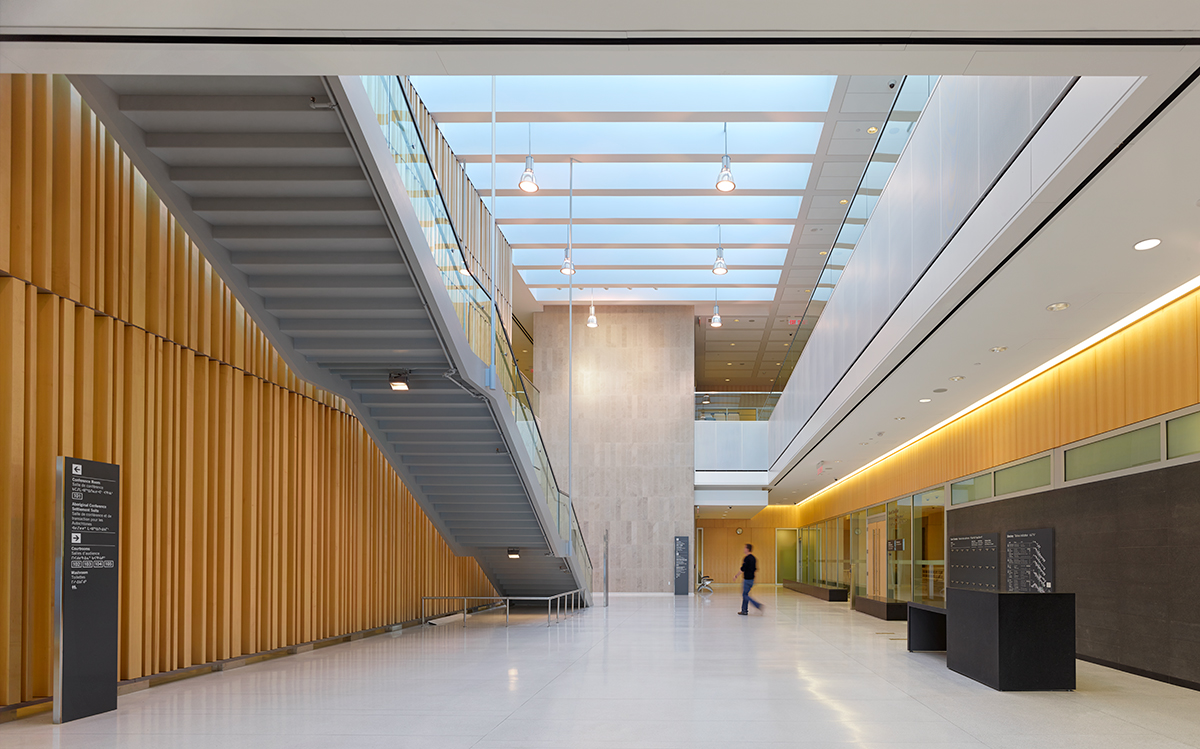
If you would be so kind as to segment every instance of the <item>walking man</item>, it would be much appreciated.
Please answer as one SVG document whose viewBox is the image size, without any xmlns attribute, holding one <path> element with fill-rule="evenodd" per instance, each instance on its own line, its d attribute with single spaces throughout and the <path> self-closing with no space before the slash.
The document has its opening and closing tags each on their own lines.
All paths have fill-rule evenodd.
<svg viewBox="0 0 1200 749">
<path fill-rule="evenodd" d="M 738 615 L 748 615 L 748 608 L 751 603 L 758 610 L 762 610 L 764 605 L 750 597 L 750 591 L 753 586 L 758 562 L 752 553 L 752 544 L 746 544 L 744 558 L 739 574 L 743 576 L 742 595 L 742 605 Z M 735 581 L 737 576 L 735 573 Z"/>
</svg>

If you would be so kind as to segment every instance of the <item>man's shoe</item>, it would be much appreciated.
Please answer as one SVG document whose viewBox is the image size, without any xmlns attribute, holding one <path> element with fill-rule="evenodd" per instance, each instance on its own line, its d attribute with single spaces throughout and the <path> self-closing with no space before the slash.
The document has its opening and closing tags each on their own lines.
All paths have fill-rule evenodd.
<svg viewBox="0 0 1200 749">
<path fill-rule="evenodd" d="M 748 612 L 744 611 L 740 611 L 739 610 L 738 615 L 748 616 Z"/>
</svg>

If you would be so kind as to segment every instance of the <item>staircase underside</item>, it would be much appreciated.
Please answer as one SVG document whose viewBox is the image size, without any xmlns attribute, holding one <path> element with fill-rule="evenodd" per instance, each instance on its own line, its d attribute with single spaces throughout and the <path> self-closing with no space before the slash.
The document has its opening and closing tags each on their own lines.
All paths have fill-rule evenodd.
<svg viewBox="0 0 1200 749">
<path fill-rule="evenodd" d="M 456 553 L 474 555 L 499 591 L 507 595 L 550 595 L 579 587 L 571 568 L 548 541 L 536 507 L 542 501 L 531 471 L 526 478 L 511 452 L 524 449 L 503 426 L 508 406 L 483 386 L 483 363 L 464 347 L 459 320 L 445 318 L 428 296 L 446 291 L 429 283 L 428 264 L 414 253 L 430 253 L 423 237 L 404 236 L 383 208 L 381 194 L 364 165 L 365 155 L 330 98 L 336 94 L 320 77 L 77 76 L 72 80 L 287 362 L 302 377 L 345 398 Z M 387 381 L 390 371 L 410 370 L 410 392 L 392 392 Z M 521 548 L 520 560 L 507 559 L 509 547 Z"/>
</svg>

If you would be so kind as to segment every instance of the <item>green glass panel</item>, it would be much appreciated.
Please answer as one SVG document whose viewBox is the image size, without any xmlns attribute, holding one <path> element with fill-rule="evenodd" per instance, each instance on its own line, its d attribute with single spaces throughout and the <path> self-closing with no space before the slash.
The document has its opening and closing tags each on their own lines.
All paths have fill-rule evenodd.
<svg viewBox="0 0 1200 749">
<path fill-rule="evenodd" d="M 1115 436 L 1066 451 L 1065 460 L 1065 477 L 1068 481 L 1157 462 L 1161 459 L 1159 425 L 1155 424 L 1147 427 Z"/>
<path fill-rule="evenodd" d="M 1000 496 L 1029 489 L 1051 485 L 1051 456 L 1046 456 L 1031 461 L 995 471 L 995 495 Z"/>
<path fill-rule="evenodd" d="M 979 476 L 951 484 L 951 505 L 957 505 L 992 497 L 992 473 Z"/>
<path fill-rule="evenodd" d="M 1200 453 L 1200 412 L 1167 421 L 1167 459 Z"/>
</svg>

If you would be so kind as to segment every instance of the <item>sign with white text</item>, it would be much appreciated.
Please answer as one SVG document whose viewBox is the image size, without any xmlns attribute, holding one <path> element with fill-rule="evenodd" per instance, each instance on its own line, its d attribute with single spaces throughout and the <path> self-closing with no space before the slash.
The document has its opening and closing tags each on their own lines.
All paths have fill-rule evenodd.
<svg viewBox="0 0 1200 749">
<path fill-rule="evenodd" d="M 54 609 L 54 656 L 53 721 L 61 723 L 117 709 L 117 670 L 119 570 L 119 466 L 61 456 L 57 460 L 57 498 Z"/>
</svg>

